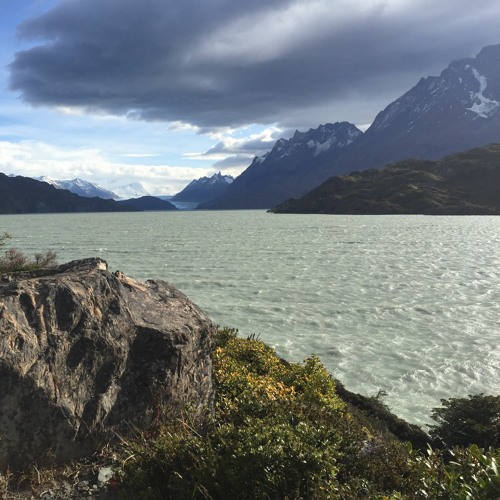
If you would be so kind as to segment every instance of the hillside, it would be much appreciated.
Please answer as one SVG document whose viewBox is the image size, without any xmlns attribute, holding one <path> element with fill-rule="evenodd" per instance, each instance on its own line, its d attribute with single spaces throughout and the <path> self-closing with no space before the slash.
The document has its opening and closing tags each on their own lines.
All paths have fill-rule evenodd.
<svg viewBox="0 0 500 500">
<path fill-rule="evenodd" d="M 63 189 L 58 189 L 48 183 L 21 176 L 10 177 L 0 172 L 0 213 L 5 214 L 36 213 L 88 212 L 108 212 L 137 211 L 132 207 L 119 204 L 113 200 L 106 200 L 96 197 L 90 198 L 82 197 Z"/>
<path fill-rule="evenodd" d="M 348 175 L 333 177 L 299 199 L 289 199 L 270 211 L 276 213 L 317 213 L 340 214 L 416 214 L 449 215 L 500 215 L 500 143 L 449 156 L 437 161 L 425 160 L 408 160 L 395 163 L 378 170 L 355 171 Z"/>
<path fill-rule="evenodd" d="M 142 197 L 123 200 L 117 201 L 120 205 L 133 207 L 138 210 L 147 211 L 159 211 L 178 210 L 173 204 L 166 200 L 163 200 L 157 197 L 151 196 L 142 196 Z"/>
</svg>

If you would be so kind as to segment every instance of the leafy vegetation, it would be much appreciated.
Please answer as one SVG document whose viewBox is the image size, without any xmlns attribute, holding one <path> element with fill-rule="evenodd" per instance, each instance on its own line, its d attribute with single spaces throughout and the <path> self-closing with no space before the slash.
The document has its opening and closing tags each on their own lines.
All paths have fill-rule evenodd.
<svg viewBox="0 0 500 500">
<path fill-rule="evenodd" d="M 500 450 L 486 450 L 474 445 L 446 450 L 428 448 L 423 452 L 400 440 L 351 410 L 337 392 L 335 383 L 317 357 L 313 356 L 300 363 L 289 363 L 279 358 L 271 348 L 256 338 L 239 339 L 235 330 L 221 329 L 217 338 L 213 355 L 216 396 L 214 413 L 209 415 L 200 430 L 191 422 L 187 413 L 183 422 L 162 422 L 155 431 L 126 444 L 124 451 L 128 454 L 121 472 L 122 498 L 165 499 L 199 498 L 204 499 L 375 499 L 382 500 L 411 499 L 492 499 L 500 497 L 500 479 L 497 463 L 500 458 Z M 443 423 L 453 417 L 439 413 Z M 472 406 L 480 403 L 484 395 L 471 401 Z M 462 403 L 457 400 L 451 400 L 455 409 Z"/>
<path fill-rule="evenodd" d="M 441 400 L 443 407 L 434 409 L 430 417 L 439 424 L 430 427 L 430 435 L 440 440 L 447 446 L 466 446 L 474 444 L 484 448 L 492 447 L 500 449 L 500 396 L 487 396 L 480 395 L 470 395 L 466 398 L 454 398 Z"/>
<path fill-rule="evenodd" d="M 32 259 L 16 248 L 9 248 L 4 250 L 3 255 L 0 255 L 0 273 L 4 273 L 11 272 L 29 270 L 54 266 L 57 262 L 57 254 L 53 251 L 48 251 L 41 253 L 36 253 Z M 4 232 L 0 237 L 0 249 L 4 248 L 7 242 L 11 237 L 8 233 Z"/>
</svg>

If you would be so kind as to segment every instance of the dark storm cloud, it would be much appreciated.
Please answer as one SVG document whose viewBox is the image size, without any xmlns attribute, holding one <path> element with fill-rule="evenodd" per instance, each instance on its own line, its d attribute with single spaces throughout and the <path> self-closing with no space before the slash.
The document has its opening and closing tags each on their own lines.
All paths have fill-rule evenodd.
<svg viewBox="0 0 500 500">
<path fill-rule="evenodd" d="M 19 27 L 19 36 L 34 43 L 32 47 L 17 53 L 11 67 L 11 89 L 20 91 L 25 100 L 33 105 L 81 107 L 91 111 L 129 116 L 145 120 L 178 121 L 204 128 L 234 127 L 250 123 L 278 123 L 285 127 L 310 126 L 326 121 L 348 120 L 367 124 L 381 108 L 429 73 L 439 71 L 454 59 L 475 55 L 483 45 L 499 43 L 500 3 L 495 0 L 471 1 L 396 0 L 251 0 L 62 0 L 59 5 L 41 17 L 27 21 Z"/>
</svg>

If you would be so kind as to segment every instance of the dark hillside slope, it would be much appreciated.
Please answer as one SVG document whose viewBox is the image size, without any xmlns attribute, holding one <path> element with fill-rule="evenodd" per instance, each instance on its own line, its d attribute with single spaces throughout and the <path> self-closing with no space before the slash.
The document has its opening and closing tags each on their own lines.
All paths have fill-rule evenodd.
<svg viewBox="0 0 500 500">
<path fill-rule="evenodd" d="M 19 176 L 11 177 L 0 172 L 0 213 L 5 214 L 38 213 L 88 212 L 137 211 L 133 207 L 121 205 L 113 200 L 105 200 L 97 197 L 91 198 L 82 197 L 63 189 L 57 189 L 45 182 L 38 181 L 31 178 Z"/>
<path fill-rule="evenodd" d="M 120 200 L 116 202 L 123 206 L 129 206 L 134 208 L 138 210 L 147 211 L 159 211 L 178 210 L 173 204 L 166 200 L 163 200 L 157 197 L 153 196 L 141 196 L 143 197 L 129 199 L 125 200 Z"/>
<path fill-rule="evenodd" d="M 427 160 L 408 160 L 392 164 L 378 170 L 373 169 L 353 172 L 349 175 L 333 177 L 299 199 L 290 199 L 270 211 L 278 213 L 376 214 L 422 214 L 445 215 L 500 215 L 500 143 L 449 156 L 437 161 Z"/>
</svg>

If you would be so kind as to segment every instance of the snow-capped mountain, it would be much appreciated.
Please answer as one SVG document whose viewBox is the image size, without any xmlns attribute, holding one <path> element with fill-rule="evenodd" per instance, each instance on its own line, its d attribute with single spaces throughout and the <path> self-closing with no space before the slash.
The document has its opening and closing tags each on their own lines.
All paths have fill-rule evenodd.
<svg viewBox="0 0 500 500">
<path fill-rule="evenodd" d="M 124 199 L 139 198 L 145 196 L 149 196 L 151 195 L 143 185 L 139 182 L 134 182 L 136 183 L 131 183 L 126 185 L 114 188 L 113 189 L 114 192 L 120 200 Z"/>
<path fill-rule="evenodd" d="M 97 184 L 78 178 L 67 180 L 57 180 L 47 176 L 43 176 L 35 179 L 40 181 L 45 182 L 59 189 L 64 189 L 83 197 L 98 197 L 104 199 L 117 199 L 118 197 L 115 193 L 105 189 Z"/>
<path fill-rule="evenodd" d="M 347 122 L 326 124 L 306 132 L 296 131 L 293 137 L 289 139 L 279 139 L 270 152 L 262 156 L 254 158 L 252 163 L 231 185 L 223 195 L 212 202 L 200 206 L 204 208 L 269 208 L 291 196 L 299 197 L 332 175 L 329 165 L 353 143 L 364 134 L 353 125 Z"/>
<path fill-rule="evenodd" d="M 307 148 L 314 158 L 327 152 L 332 149 L 342 149 L 348 146 L 362 134 L 355 126 L 347 122 L 321 125 L 316 129 L 311 129 L 306 132 L 302 132 L 296 131 L 293 137 L 287 140 L 283 138 L 279 139 L 275 144 L 271 152 L 257 158 L 257 162 L 261 163 L 267 160 L 279 161 L 295 154 L 302 149 Z"/>
<path fill-rule="evenodd" d="M 410 158 L 437 159 L 449 154 L 500 142 L 500 45 L 484 47 L 477 56 L 453 62 L 438 76 L 423 78 L 411 89 L 379 113 L 370 127 L 364 134 L 347 122 L 326 125 L 304 132 L 298 132 L 290 139 L 279 139 L 268 154 L 255 158 L 252 163 L 235 181 L 222 196 L 201 208 L 265 208 L 274 206 L 292 197 L 300 197 L 330 177 L 352 171 L 384 166 L 389 163 Z"/>
<path fill-rule="evenodd" d="M 499 111 L 500 99 L 500 72 L 498 66 L 500 55 L 500 46 L 484 48 L 475 59 L 465 59 L 451 63 L 438 77 L 431 76 L 420 80 L 418 84 L 379 114 L 372 125 L 372 129 L 376 131 L 393 126 L 396 121 L 401 122 L 404 118 L 406 122 L 405 133 L 411 130 L 425 117 L 427 122 L 433 121 L 435 112 L 445 113 L 447 117 L 453 116 L 465 120 L 479 120 L 483 118 L 491 118 Z"/>
<path fill-rule="evenodd" d="M 231 183 L 234 181 L 234 177 L 227 175 L 223 175 L 219 172 L 210 177 L 202 177 L 192 181 L 181 191 L 174 196 L 171 201 L 174 202 L 183 202 L 200 203 L 207 202 L 223 194 Z"/>
<path fill-rule="evenodd" d="M 500 141 L 500 45 L 484 47 L 475 58 L 469 58 L 453 62 L 437 76 L 424 77 L 411 89 L 379 113 L 371 126 L 360 141 L 351 149 L 349 158 L 338 167 L 345 172 L 351 165 L 358 169 L 382 166 L 387 163 L 408 158 L 436 159 L 452 153 Z"/>
<path fill-rule="evenodd" d="M 121 205 L 114 200 L 95 197 L 80 196 L 66 189 L 56 188 L 53 184 L 31 178 L 17 175 L 9 176 L 0 173 L 0 213 L 65 213 L 135 211 L 139 209 L 125 205 Z"/>
</svg>

